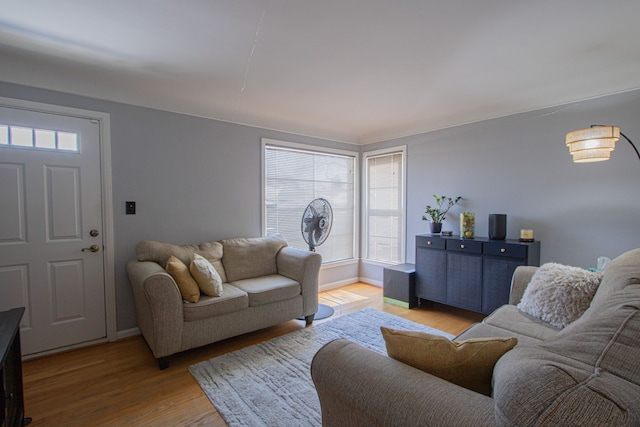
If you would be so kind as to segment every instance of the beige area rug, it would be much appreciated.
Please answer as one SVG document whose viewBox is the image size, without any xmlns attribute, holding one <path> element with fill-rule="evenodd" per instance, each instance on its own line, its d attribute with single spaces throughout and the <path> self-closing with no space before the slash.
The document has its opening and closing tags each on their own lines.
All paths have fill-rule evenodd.
<svg viewBox="0 0 640 427">
<path fill-rule="evenodd" d="M 321 426 L 320 404 L 310 374 L 310 363 L 316 352 L 325 344 L 337 338 L 345 338 L 386 355 L 385 345 L 379 329 L 383 325 L 390 328 L 428 332 L 453 338 L 450 334 L 373 309 L 369 308 L 357 312 L 338 317 L 329 321 L 298 331 L 191 366 L 189 370 L 225 421 L 230 427 L 283 426 Z"/>
</svg>

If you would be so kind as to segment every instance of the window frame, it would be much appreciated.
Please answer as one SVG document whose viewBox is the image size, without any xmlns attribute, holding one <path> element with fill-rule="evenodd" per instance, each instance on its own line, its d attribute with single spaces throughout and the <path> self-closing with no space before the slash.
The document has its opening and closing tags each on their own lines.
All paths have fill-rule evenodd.
<svg viewBox="0 0 640 427">
<path fill-rule="evenodd" d="M 362 251 L 362 261 L 371 264 L 381 265 L 385 266 L 398 264 L 394 261 L 387 261 L 369 258 L 369 195 L 369 171 L 368 162 L 370 158 L 381 157 L 387 155 L 402 154 L 401 188 L 400 192 L 401 200 L 401 211 L 400 218 L 402 222 L 398 238 L 399 242 L 400 257 L 399 264 L 406 263 L 406 249 L 407 243 L 406 239 L 407 221 L 407 145 L 402 145 L 387 148 L 369 151 L 362 153 L 362 207 L 361 205 L 362 241 L 361 245 Z"/>
<path fill-rule="evenodd" d="M 359 219 L 360 203 L 359 205 L 360 195 L 360 153 L 357 151 L 352 151 L 293 142 L 266 138 L 261 138 L 261 233 L 265 237 L 267 230 L 266 197 L 266 187 L 267 183 L 266 174 L 266 150 L 267 146 L 271 146 L 297 150 L 318 154 L 339 155 L 344 156 L 353 157 L 354 176 L 353 191 L 353 226 L 354 232 L 352 238 L 352 252 L 351 257 L 333 261 L 322 261 L 323 266 L 329 265 L 336 266 L 358 262 L 360 250 L 359 243 L 360 226 Z"/>
</svg>

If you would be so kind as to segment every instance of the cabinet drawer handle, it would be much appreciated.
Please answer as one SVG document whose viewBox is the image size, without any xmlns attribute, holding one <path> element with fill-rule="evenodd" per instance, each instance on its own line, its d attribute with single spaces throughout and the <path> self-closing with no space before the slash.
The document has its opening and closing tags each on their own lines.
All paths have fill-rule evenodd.
<svg viewBox="0 0 640 427">
<path fill-rule="evenodd" d="M 461 249 L 464 249 L 465 247 L 464 243 L 463 245 L 462 243 L 460 246 Z"/>
<path fill-rule="evenodd" d="M 506 251 L 506 249 L 505 248 L 501 248 L 500 251 L 501 253 L 505 253 Z"/>
<path fill-rule="evenodd" d="M 429 241 L 428 240 L 427 245 L 431 245 L 432 243 L 433 242 Z"/>
</svg>

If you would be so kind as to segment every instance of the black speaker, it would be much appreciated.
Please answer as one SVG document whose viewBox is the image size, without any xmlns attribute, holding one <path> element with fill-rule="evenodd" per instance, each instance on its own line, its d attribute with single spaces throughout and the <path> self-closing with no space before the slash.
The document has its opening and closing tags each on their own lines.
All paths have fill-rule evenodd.
<svg viewBox="0 0 640 427">
<path fill-rule="evenodd" d="M 506 228 L 507 214 L 489 214 L 489 238 L 493 240 L 505 240 L 506 236 Z"/>
</svg>

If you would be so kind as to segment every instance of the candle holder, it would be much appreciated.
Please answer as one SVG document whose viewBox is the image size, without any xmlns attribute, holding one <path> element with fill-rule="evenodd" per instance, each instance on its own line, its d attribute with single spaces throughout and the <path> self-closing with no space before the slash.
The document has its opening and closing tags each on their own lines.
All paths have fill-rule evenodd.
<svg viewBox="0 0 640 427">
<path fill-rule="evenodd" d="M 533 236 L 533 230 L 529 229 L 521 229 L 520 232 L 520 236 L 519 241 L 522 242 L 534 242 L 535 240 Z"/>
</svg>

